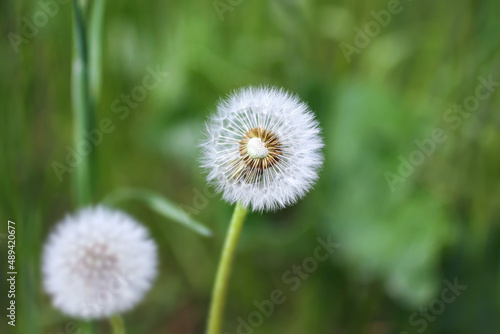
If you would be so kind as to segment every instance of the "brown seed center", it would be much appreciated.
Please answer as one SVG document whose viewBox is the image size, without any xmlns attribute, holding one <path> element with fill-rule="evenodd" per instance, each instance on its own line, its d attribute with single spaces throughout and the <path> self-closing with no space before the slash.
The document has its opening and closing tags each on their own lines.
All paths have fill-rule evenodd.
<svg viewBox="0 0 500 334">
<path fill-rule="evenodd" d="M 266 169 L 278 163 L 282 154 L 282 146 L 277 135 L 265 129 L 259 127 L 255 127 L 246 132 L 239 144 L 239 152 L 243 162 L 250 170 L 256 170 L 261 172 Z M 248 142 L 254 138 L 258 138 L 264 145 L 268 152 L 266 156 L 261 158 L 253 158 L 248 151 Z"/>
</svg>

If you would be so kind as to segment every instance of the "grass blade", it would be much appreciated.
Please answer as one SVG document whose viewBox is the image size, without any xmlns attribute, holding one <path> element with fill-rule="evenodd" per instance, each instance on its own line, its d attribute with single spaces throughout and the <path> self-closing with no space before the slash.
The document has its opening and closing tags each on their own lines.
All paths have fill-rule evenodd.
<svg viewBox="0 0 500 334">
<path fill-rule="evenodd" d="M 104 204 L 114 206 L 121 202 L 131 200 L 138 200 L 143 202 L 147 205 L 154 211 L 159 214 L 190 229 L 199 234 L 206 237 L 212 236 L 212 231 L 200 223 L 190 217 L 188 213 L 177 205 L 164 197 L 154 192 L 140 189 L 122 189 L 106 197 L 103 201 Z"/>
</svg>

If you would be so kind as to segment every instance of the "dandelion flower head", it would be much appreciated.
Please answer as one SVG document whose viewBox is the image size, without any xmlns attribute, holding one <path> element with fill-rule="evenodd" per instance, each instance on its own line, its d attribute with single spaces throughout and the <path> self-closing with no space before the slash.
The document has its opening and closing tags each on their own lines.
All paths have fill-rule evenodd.
<svg viewBox="0 0 500 334">
<path fill-rule="evenodd" d="M 157 251 L 155 243 L 150 239 L 147 229 L 123 212 L 102 207 L 91 207 L 82 210 L 74 215 L 66 217 L 56 228 L 45 245 L 42 262 L 44 288 L 51 297 L 53 305 L 64 313 L 77 318 L 90 319 L 102 318 L 127 311 L 140 302 L 151 286 L 157 270 Z"/>
<path fill-rule="evenodd" d="M 205 137 L 202 143 L 202 166 L 208 173 L 207 179 L 223 194 L 223 198 L 231 203 L 241 202 L 244 207 L 250 206 L 256 211 L 273 210 L 291 205 L 306 194 L 316 180 L 323 161 L 321 150 L 323 146 L 319 125 L 309 107 L 295 96 L 281 89 L 264 87 L 251 87 L 237 90 L 219 103 L 216 111 L 206 124 Z"/>
</svg>

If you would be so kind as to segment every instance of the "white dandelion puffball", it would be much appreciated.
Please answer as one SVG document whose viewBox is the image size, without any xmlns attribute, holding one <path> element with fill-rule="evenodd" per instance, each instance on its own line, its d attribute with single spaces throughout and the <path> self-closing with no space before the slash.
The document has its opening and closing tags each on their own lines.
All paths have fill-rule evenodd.
<svg viewBox="0 0 500 334">
<path fill-rule="evenodd" d="M 217 111 L 207 122 L 205 137 L 202 143 L 202 166 L 208 173 L 207 179 L 223 193 L 223 198 L 231 203 L 239 202 L 246 207 L 251 205 L 254 210 L 261 211 L 282 208 L 294 203 L 306 194 L 316 180 L 323 161 L 321 150 L 323 146 L 319 124 L 306 104 L 282 89 L 262 87 L 251 87 L 237 90 L 219 103 Z"/>
<path fill-rule="evenodd" d="M 149 237 L 147 229 L 123 212 L 102 207 L 90 207 L 80 211 L 75 215 L 65 217 L 50 236 L 44 248 L 42 264 L 44 288 L 51 297 L 54 306 L 69 316 L 86 319 L 98 319 L 127 311 L 140 302 L 151 286 L 157 271 L 157 251 L 156 244 Z"/>
</svg>

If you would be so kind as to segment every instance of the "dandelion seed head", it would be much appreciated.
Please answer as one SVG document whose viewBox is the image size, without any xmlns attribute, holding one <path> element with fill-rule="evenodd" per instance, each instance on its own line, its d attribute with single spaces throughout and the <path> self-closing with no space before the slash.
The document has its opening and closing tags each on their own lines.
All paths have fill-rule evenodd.
<svg viewBox="0 0 500 334">
<path fill-rule="evenodd" d="M 202 166 L 207 172 L 207 179 L 223 194 L 223 198 L 231 203 L 240 202 L 245 206 L 250 206 L 256 211 L 273 210 L 291 205 L 306 194 L 317 178 L 323 162 L 322 149 L 323 143 L 319 126 L 308 106 L 293 95 L 281 89 L 265 87 L 250 87 L 235 91 L 225 99 L 219 102 L 216 113 L 212 115 L 206 124 L 205 137 L 201 145 L 202 151 Z"/>
<path fill-rule="evenodd" d="M 107 317 L 127 311 L 140 302 L 151 286 L 157 272 L 157 251 L 155 243 L 149 238 L 148 231 L 131 217 L 122 212 L 101 207 L 92 207 L 81 210 L 76 214 L 65 218 L 56 228 L 49 238 L 44 248 L 42 266 L 44 288 L 51 297 L 54 306 L 69 316 L 86 319 L 95 319 Z"/>
</svg>

